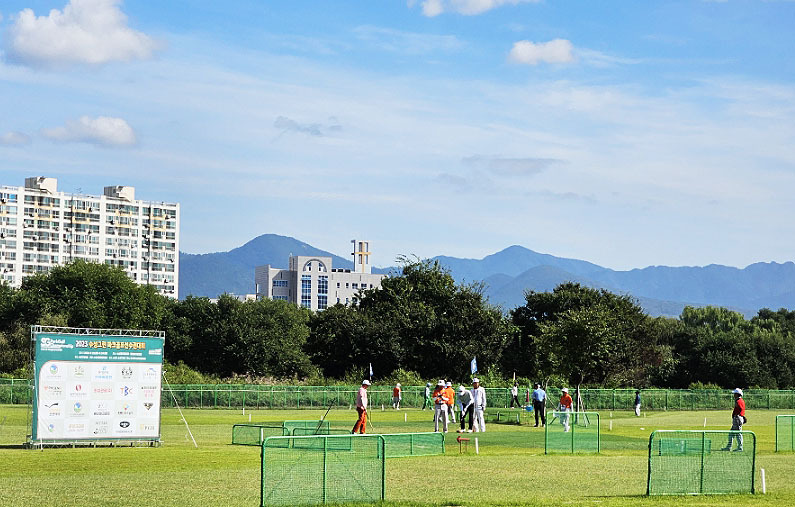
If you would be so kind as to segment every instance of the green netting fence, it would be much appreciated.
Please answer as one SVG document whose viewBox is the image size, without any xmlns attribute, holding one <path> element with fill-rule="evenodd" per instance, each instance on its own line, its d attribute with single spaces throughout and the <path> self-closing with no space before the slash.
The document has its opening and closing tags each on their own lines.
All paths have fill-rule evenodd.
<svg viewBox="0 0 795 507">
<path fill-rule="evenodd" d="M 742 493 L 754 493 L 756 438 L 755 433 L 747 431 L 686 430 L 658 430 L 651 433 L 649 441 L 647 495 L 731 494 Z"/>
<path fill-rule="evenodd" d="M 795 451 L 795 415 L 777 415 L 775 425 L 776 423 L 775 433 L 776 441 L 775 452 L 784 451 Z"/>
<path fill-rule="evenodd" d="M 547 423 L 545 427 L 545 454 L 558 452 L 575 453 L 599 453 L 601 448 L 600 435 L 600 423 L 599 414 L 595 412 L 571 412 L 549 411 L 547 415 Z"/>
<path fill-rule="evenodd" d="M 445 453 L 445 445 L 444 434 L 439 432 L 428 432 L 424 433 L 405 433 L 381 434 L 385 441 L 385 450 L 387 458 L 418 456 L 440 455 Z"/>
<path fill-rule="evenodd" d="M 330 429 L 329 421 L 288 420 L 281 423 L 273 422 L 251 422 L 234 424 L 232 430 L 232 444 L 239 445 L 262 445 L 265 439 L 272 436 L 289 436 L 324 435 L 334 434 L 335 432 Z M 349 430 L 343 433 L 350 434 Z"/>
<path fill-rule="evenodd" d="M 348 435 L 269 437 L 262 443 L 261 466 L 261 505 L 291 505 L 354 502 L 377 502 L 383 500 L 385 495 L 385 441 L 382 435 Z"/>
<path fill-rule="evenodd" d="M 164 387 L 161 399 L 161 407 L 173 408 L 176 401 L 180 406 L 189 408 L 317 409 L 354 407 L 356 394 L 359 386 L 305 386 L 238 384 L 171 384 L 171 392 Z M 642 389 L 641 393 L 643 410 L 731 410 L 735 402 L 730 390 Z M 633 410 L 635 389 L 581 389 L 581 396 L 586 410 Z M 776 390 L 748 389 L 743 396 L 748 407 L 758 409 L 795 410 L 795 390 Z M 27 404 L 31 402 L 32 385 L 27 379 L 0 379 L 0 404 Z M 509 388 L 487 388 L 487 409 L 505 409 L 510 406 L 511 397 Z M 375 385 L 368 390 L 368 398 L 372 407 L 391 407 L 392 387 Z M 401 406 L 407 408 L 421 408 L 424 400 L 424 386 L 404 386 Z M 547 390 L 549 407 L 556 402 L 560 395 L 560 388 L 551 387 Z M 526 404 L 527 386 L 520 389 L 519 399 Z"/>
<path fill-rule="evenodd" d="M 296 429 L 311 429 L 314 433 L 312 434 L 329 434 L 330 424 L 328 420 L 287 420 L 283 422 L 283 426 L 285 429 L 285 435 L 289 436 L 295 434 L 292 432 Z"/>
<path fill-rule="evenodd" d="M 232 428 L 232 444 L 239 445 L 261 445 L 266 438 L 273 436 L 285 436 L 285 430 L 282 425 L 275 423 L 246 423 L 234 424 Z"/>
</svg>

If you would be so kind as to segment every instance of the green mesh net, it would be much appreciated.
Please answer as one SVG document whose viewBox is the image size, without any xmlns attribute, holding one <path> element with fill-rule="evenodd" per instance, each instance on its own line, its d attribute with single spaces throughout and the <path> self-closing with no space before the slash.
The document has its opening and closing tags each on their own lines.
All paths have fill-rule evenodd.
<svg viewBox="0 0 795 507">
<path fill-rule="evenodd" d="M 430 432 L 428 433 L 409 433 L 381 434 L 385 441 L 385 447 L 386 457 L 390 458 L 414 456 L 424 456 L 444 454 L 445 450 L 444 433 L 438 433 Z"/>
<path fill-rule="evenodd" d="M 775 431 L 776 441 L 776 451 L 795 451 L 795 415 L 776 415 L 776 427 Z"/>
<path fill-rule="evenodd" d="M 241 445 L 261 445 L 266 438 L 273 436 L 283 436 L 285 433 L 283 426 L 277 423 L 258 423 L 244 423 L 232 425 L 232 444 Z"/>
<path fill-rule="evenodd" d="M 287 420 L 283 422 L 283 428 L 285 429 L 284 436 L 296 435 L 293 430 L 300 428 L 302 430 L 311 430 L 311 433 L 306 433 L 306 435 L 315 434 L 329 434 L 330 424 L 328 420 L 319 421 L 321 420 Z"/>
<path fill-rule="evenodd" d="M 648 474 L 647 493 L 651 495 L 670 495 L 754 493 L 754 484 L 756 439 L 754 432 L 742 431 L 718 431 L 704 430 L 688 431 L 660 430 L 652 433 L 649 442 Z"/>
<path fill-rule="evenodd" d="M 376 502 L 384 499 L 385 456 L 383 436 L 377 435 L 352 435 L 348 434 L 298 437 L 270 437 L 263 442 L 262 456 L 261 505 L 290 505 L 353 502 Z"/>
<path fill-rule="evenodd" d="M 598 453 L 600 449 L 600 425 L 599 414 L 595 412 L 568 412 L 552 411 L 547 413 L 547 423 L 545 427 L 545 453 L 565 452 L 570 453 Z"/>
</svg>

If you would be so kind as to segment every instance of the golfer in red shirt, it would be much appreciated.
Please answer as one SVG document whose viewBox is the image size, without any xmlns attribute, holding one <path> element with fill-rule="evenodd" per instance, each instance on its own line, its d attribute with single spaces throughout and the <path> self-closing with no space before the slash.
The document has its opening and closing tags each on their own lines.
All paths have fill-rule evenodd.
<svg viewBox="0 0 795 507">
<path fill-rule="evenodd" d="M 733 439 L 736 438 L 738 442 L 738 446 L 735 452 L 743 452 L 743 437 L 741 432 L 743 424 L 746 422 L 745 413 L 745 403 L 742 398 L 743 392 L 740 388 L 736 388 L 733 392 L 735 400 L 735 404 L 732 414 L 732 425 L 730 434 L 729 434 L 727 446 L 721 450 L 728 451 L 732 450 Z"/>
</svg>

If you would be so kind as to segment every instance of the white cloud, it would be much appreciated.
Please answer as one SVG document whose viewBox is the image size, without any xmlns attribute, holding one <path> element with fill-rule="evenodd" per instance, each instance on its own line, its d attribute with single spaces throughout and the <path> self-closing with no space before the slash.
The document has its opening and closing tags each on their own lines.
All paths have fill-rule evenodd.
<svg viewBox="0 0 795 507">
<path fill-rule="evenodd" d="M 422 14 L 428 17 L 433 17 L 446 12 L 453 12 L 465 15 L 475 15 L 483 13 L 503 5 L 516 5 L 522 3 L 535 3 L 541 0 L 421 0 Z M 408 2 L 411 7 L 415 2 Z"/>
<path fill-rule="evenodd" d="M 136 136 L 133 130 L 124 119 L 102 116 L 94 118 L 84 116 L 76 120 L 70 120 L 66 122 L 65 126 L 46 129 L 42 129 L 41 133 L 45 137 L 52 140 L 62 142 L 84 142 L 107 147 L 128 147 L 136 144 Z"/>
<path fill-rule="evenodd" d="M 24 9 L 17 15 L 14 23 L 7 31 L 4 42 L 7 59 L 27 65 L 43 67 L 62 67 L 71 64 L 82 64 L 97 65 L 115 61 L 127 61 L 150 58 L 157 45 L 150 37 L 126 26 L 127 18 L 119 7 L 121 0 L 71 0 L 62 11 L 53 8 L 47 16 L 36 17 L 32 9 Z"/>
<path fill-rule="evenodd" d="M 574 60 L 573 49 L 573 45 L 569 40 L 563 39 L 555 39 L 548 42 L 535 43 L 531 41 L 524 40 L 514 43 L 509 55 L 509 60 L 515 63 L 532 65 L 536 65 L 541 62 L 552 63 L 567 63 Z"/>
<path fill-rule="evenodd" d="M 20 132 L 11 131 L 0 136 L 0 146 L 18 146 L 28 144 L 31 140 L 30 136 Z"/>
</svg>

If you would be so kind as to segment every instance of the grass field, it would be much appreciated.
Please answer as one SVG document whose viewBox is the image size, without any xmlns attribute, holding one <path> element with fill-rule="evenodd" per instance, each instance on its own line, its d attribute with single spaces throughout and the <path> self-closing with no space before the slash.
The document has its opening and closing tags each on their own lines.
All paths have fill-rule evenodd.
<svg viewBox="0 0 795 507">
<path fill-rule="evenodd" d="M 447 436 L 447 453 L 443 456 L 400 458 L 387 460 L 386 505 L 718 505 L 795 504 L 795 453 L 775 453 L 774 411 L 749 411 L 749 424 L 744 428 L 757 433 L 757 488 L 760 492 L 759 467 L 766 470 L 768 495 L 645 498 L 648 437 L 654 429 L 703 429 L 706 416 L 708 429 L 729 429 L 729 412 L 657 412 L 638 418 L 627 412 L 602 412 L 602 453 L 598 455 L 544 455 L 544 429 L 504 424 L 488 424 L 486 434 L 478 434 L 481 454 L 459 454 L 453 430 Z M 0 505 L 202 505 L 257 505 L 259 501 L 259 447 L 231 446 L 231 425 L 248 421 L 249 412 L 222 410 L 188 410 L 184 412 L 199 446 L 195 449 L 176 410 L 162 411 L 162 448 L 103 448 L 26 450 L 12 447 L 24 441 L 27 432 L 25 407 L 0 405 L 0 460 Z M 432 431 L 431 413 L 416 410 L 372 412 L 375 432 Z M 324 411 L 313 410 L 251 411 L 252 421 L 280 421 L 292 419 L 319 419 Z M 328 414 L 333 428 L 352 427 L 356 412 L 339 409 Z"/>
</svg>

